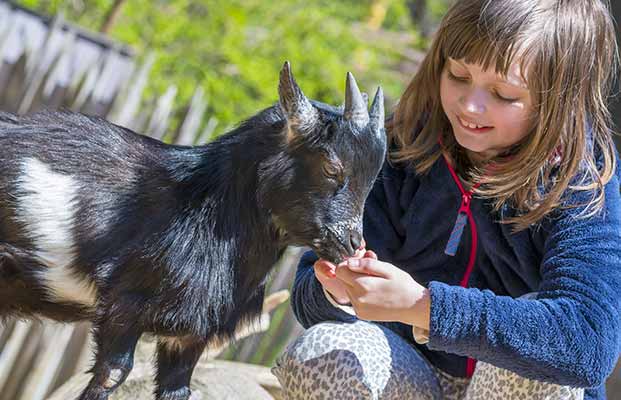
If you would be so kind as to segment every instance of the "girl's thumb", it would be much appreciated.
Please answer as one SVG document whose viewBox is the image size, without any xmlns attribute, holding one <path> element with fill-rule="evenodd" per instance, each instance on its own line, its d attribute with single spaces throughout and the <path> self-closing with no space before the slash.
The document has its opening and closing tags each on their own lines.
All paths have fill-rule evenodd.
<svg viewBox="0 0 621 400">
<path fill-rule="evenodd" d="M 382 267 L 382 263 L 376 259 L 372 258 L 364 258 L 360 259 L 350 259 L 346 262 L 349 269 L 355 272 L 378 276 L 384 276 L 384 270 Z"/>
</svg>

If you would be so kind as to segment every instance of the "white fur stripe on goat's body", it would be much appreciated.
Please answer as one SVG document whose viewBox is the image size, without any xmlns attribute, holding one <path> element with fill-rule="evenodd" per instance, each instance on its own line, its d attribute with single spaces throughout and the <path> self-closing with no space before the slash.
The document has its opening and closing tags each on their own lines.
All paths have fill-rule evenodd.
<svg viewBox="0 0 621 400">
<path fill-rule="evenodd" d="M 89 306 L 95 305 L 95 289 L 92 283 L 83 278 L 78 277 L 71 267 L 74 257 L 74 250 L 75 242 L 72 234 L 77 206 L 77 194 L 79 185 L 72 177 L 54 172 L 44 163 L 34 158 L 24 159 L 21 174 L 17 180 L 18 191 L 17 204 L 17 216 L 27 229 L 27 233 L 32 240 L 36 247 L 36 254 L 45 265 L 49 267 L 41 278 L 56 300 L 70 301 Z"/>
</svg>

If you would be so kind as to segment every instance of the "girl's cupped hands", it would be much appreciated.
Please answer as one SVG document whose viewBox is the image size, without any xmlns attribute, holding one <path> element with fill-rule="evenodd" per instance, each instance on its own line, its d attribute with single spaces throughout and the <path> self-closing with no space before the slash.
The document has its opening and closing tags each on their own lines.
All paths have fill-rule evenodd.
<svg viewBox="0 0 621 400">
<path fill-rule="evenodd" d="M 389 263 L 380 261 L 373 252 L 367 251 L 363 258 L 351 258 L 336 267 L 336 278 L 343 283 L 344 289 L 355 311 L 358 318 L 373 321 L 397 321 L 429 330 L 430 299 L 428 290 L 413 279 L 408 273 Z"/>
</svg>

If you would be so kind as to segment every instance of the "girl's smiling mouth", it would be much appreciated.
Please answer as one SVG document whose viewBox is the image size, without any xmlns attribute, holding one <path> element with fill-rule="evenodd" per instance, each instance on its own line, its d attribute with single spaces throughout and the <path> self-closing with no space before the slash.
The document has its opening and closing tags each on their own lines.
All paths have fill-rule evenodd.
<svg viewBox="0 0 621 400">
<path fill-rule="evenodd" d="M 456 115 L 456 117 L 461 127 L 470 132 L 477 133 L 485 133 L 494 128 L 490 126 L 485 126 L 476 124 L 468 121 L 458 115 Z"/>
</svg>

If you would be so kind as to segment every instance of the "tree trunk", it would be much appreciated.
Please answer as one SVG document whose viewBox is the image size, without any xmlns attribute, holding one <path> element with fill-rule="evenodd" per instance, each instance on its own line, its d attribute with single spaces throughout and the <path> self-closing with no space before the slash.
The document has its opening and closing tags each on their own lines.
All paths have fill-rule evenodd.
<svg viewBox="0 0 621 400">
<path fill-rule="evenodd" d="M 107 13 L 103 23 L 100 29 L 100 32 L 106 34 L 109 32 L 119 14 L 122 7 L 126 0 L 115 0 L 113 5 L 112 5 Z"/>
</svg>

